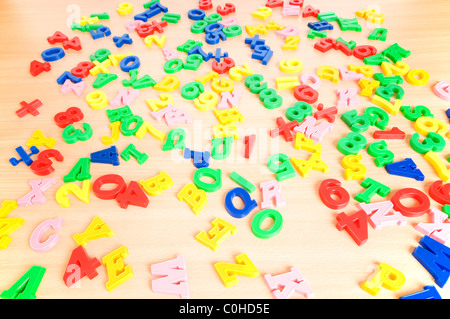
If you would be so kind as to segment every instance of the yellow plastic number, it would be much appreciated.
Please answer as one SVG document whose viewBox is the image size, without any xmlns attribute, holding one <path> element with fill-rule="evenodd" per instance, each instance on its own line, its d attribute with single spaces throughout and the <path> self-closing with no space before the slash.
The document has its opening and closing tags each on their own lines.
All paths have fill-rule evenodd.
<svg viewBox="0 0 450 319">
<path fill-rule="evenodd" d="M 279 67 L 280 71 L 287 73 L 297 73 L 302 71 L 303 65 L 302 61 L 300 59 L 296 58 L 292 58 L 287 60 L 284 59 L 280 61 Z"/>
</svg>

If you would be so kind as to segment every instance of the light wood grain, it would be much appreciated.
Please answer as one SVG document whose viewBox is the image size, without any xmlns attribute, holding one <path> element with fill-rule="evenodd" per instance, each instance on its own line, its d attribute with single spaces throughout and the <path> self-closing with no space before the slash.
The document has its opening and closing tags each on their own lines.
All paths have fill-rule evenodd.
<svg viewBox="0 0 450 319">
<path fill-rule="evenodd" d="M 46 204 L 17 208 L 8 216 L 26 219 L 24 225 L 12 234 L 9 247 L 0 251 L 0 291 L 7 289 L 34 264 L 48 269 L 37 292 L 38 298 L 178 298 L 152 292 L 150 265 L 182 255 L 186 258 L 190 298 L 273 298 L 262 276 L 287 272 L 292 267 L 298 268 L 313 291 L 315 298 L 374 298 L 360 288 L 379 262 L 384 262 L 401 271 L 406 276 L 406 283 L 400 291 L 381 290 L 377 298 L 396 298 L 420 290 L 426 285 L 434 285 L 434 280 L 411 254 L 423 235 L 413 228 L 418 222 L 430 220 L 427 215 L 408 219 L 405 227 L 390 226 L 376 231 L 369 226 L 369 240 L 362 246 L 357 246 L 347 233 L 336 229 L 336 211 L 326 208 L 319 198 L 318 186 L 324 178 L 337 178 L 352 196 L 363 190 L 359 181 L 344 181 L 341 163 L 343 155 L 336 150 L 337 141 L 350 131 L 338 117 L 332 132 L 322 141 L 322 159 L 331 168 L 327 175 L 313 170 L 306 179 L 298 175 L 281 183 L 287 206 L 279 208 L 284 220 L 282 232 L 272 239 L 257 239 L 250 230 L 252 218 L 260 209 L 256 209 L 243 219 L 232 218 L 224 208 L 225 194 L 237 185 L 227 177 L 234 170 L 255 184 L 276 179 L 267 169 L 267 158 L 278 151 L 291 157 L 306 158 L 304 152 L 296 150 L 282 138 L 270 138 L 267 130 L 276 127 L 275 119 L 296 101 L 291 90 L 277 91 L 284 98 L 283 106 L 274 110 L 265 109 L 255 95 L 251 94 L 242 82 L 235 82 L 235 88 L 243 91 L 239 107 L 246 121 L 238 124 L 241 138 L 234 143 L 233 152 L 228 160 L 212 162 L 211 167 L 222 169 L 223 185 L 219 191 L 208 194 L 208 204 L 197 217 L 186 204 L 177 200 L 176 195 L 186 183 L 192 182 L 194 167 L 191 162 L 183 159 L 181 151 L 161 152 L 162 142 L 148 135 L 143 139 L 121 136 L 115 145 L 121 150 L 131 143 L 150 155 L 149 160 L 142 166 L 132 159 L 116 167 L 100 164 L 91 165 L 92 181 L 107 173 L 121 174 L 127 182 L 149 178 L 164 170 L 174 179 L 174 187 L 151 199 L 146 209 L 131 206 L 124 211 L 114 200 L 100 200 L 91 193 L 91 203 L 85 204 L 72 197 L 70 208 L 61 208 L 55 200 L 56 190 L 63 184 L 62 177 L 67 174 L 79 158 L 106 147 L 99 138 L 110 133 L 106 110 L 92 110 L 85 101 L 85 95 L 92 91 L 93 77 L 88 77 L 86 89 L 81 97 L 60 93 L 56 78 L 101 48 L 108 48 L 114 53 L 132 52 L 141 59 L 140 75 L 150 74 L 158 83 L 164 76 L 162 50 L 156 46 L 148 48 L 135 32 L 129 32 L 135 43 L 116 48 L 111 37 L 127 33 L 125 25 L 136 13 L 144 11 L 141 2 L 132 1 L 134 12 L 127 16 L 119 16 L 116 11 L 119 1 L 3 1 L 0 16 L 1 41 L 0 130 L 0 200 L 17 200 L 30 191 L 28 181 L 40 178 L 23 164 L 13 168 L 7 160 L 16 155 L 14 149 L 25 144 L 37 128 L 47 136 L 57 138 L 56 148 L 64 155 L 64 162 L 54 164 L 56 171 L 50 175 L 59 181 L 45 193 L 48 200 Z M 382 26 L 389 30 L 387 42 L 366 40 L 371 31 L 365 20 L 359 18 L 363 32 L 341 32 L 336 22 L 329 36 L 376 46 L 381 51 L 394 42 L 411 51 L 411 56 L 405 60 L 412 69 L 424 69 L 430 73 L 430 82 L 421 88 L 405 83 L 403 105 L 427 105 L 438 118 L 448 122 L 444 114 L 450 103 L 436 97 L 430 88 L 437 82 L 450 79 L 450 7 L 447 1 L 327 1 L 305 1 L 324 12 L 333 11 L 340 17 L 353 18 L 356 11 L 375 4 L 386 17 Z M 349 64 L 363 64 L 360 60 L 333 50 L 325 54 L 313 49 L 314 40 L 307 38 L 307 24 L 316 18 L 282 17 L 280 8 L 274 8 L 272 18 L 281 24 L 298 26 L 302 42 L 296 51 L 282 51 L 283 40 L 272 32 L 263 37 L 275 53 L 268 66 L 251 59 L 251 49 L 243 43 L 247 33 L 214 46 L 204 45 L 206 53 L 218 47 L 228 52 L 238 66 L 248 63 L 256 73 L 262 74 L 269 87 L 275 87 L 275 78 L 284 75 L 278 68 L 279 60 L 296 57 L 303 61 L 302 73 L 315 72 L 319 66 L 345 67 Z M 100 258 L 124 244 L 130 253 L 124 262 L 133 268 L 135 276 L 110 293 L 106 289 L 107 274 L 104 265 L 98 268 L 99 274 L 93 281 L 83 277 L 78 288 L 67 289 L 62 279 L 70 254 L 76 246 L 72 236 L 85 230 L 95 216 L 100 216 L 115 232 L 114 236 L 91 241 L 85 247 L 91 257 Z M 436 172 L 424 158 L 409 147 L 409 137 L 414 131 L 413 124 L 400 114 L 392 117 L 389 127 L 395 125 L 407 132 L 406 140 L 388 140 L 389 149 L 394 150 L 396 162 L 410 156 L 427 178 L 422 182 L 390 175 L 373 164 L 373 158 L 362 150 L 363 160 L 368 169 L 367 175 L 391 187 L 392 193 L 404 187 L 414 187 L 427 193 L 430 183 L 438 179 Z M 69 50 L 64 58 L 52 63 L 52 70 L 35 78 L 29 74 L 29 63 L 50 46 L 45 38 L 59 30 L 71 37 L 79 35 L 83 48 L 80 52 Z M 176 106 L 187 111 L 193 120 L 192 124 L 183 126 L 188 132 L 187 146 L 197 150 L 210 150 L 211 128 L 218 123 L 212 111 L 199 111 L 179 94 L 179 89 L 173 94 Z M 53 121 L 53 115 L 72 106 L 80 107 L 95 133 L 89 141 L 69 145 L 62 141 L 60 128 Z M 198 6 L 197 1 L 164 0 L 170 12 L 182 14 L 179 24 L 169 24 L 164 33 L 167 37 L 166 46 L 174 49 L 188 39 L 204 41 L 202 35 L 191 34 L 187 11 Z M 66 25 L 71 18 L 70 5 L 80 8 L 80 15 L 108 12 L 111 18 L 104 23 L 111 28 L 113 36 L 95 40 L 87 33 L 72 30 Z M 225 288 L 213 267 L 216 262 L 235 262 L 235 256 L 242 253 L 248 255 L 261 274 L 257 278 L 239 277 L 239 285 Z M 55 248 L 45 253 L 37 253 L 30 248 L 29 239 L 33 229 L 45 219 L 63 217 L 63 227 L 58 233 L 62 238 Z M 238 227 L 238 232 L 225 240 L 218 251 L 213 252 L 196 241 L 195 234 L 211 229 L 211 223 L 217 216 Z M 159 92 L 145 88 L 131 106 L 134 111 L 166 133 L 171 129 L 162 122 L 154 121 L 144 100 L 157 97 Z M 265 1 L 235 2 L 239 25 L 266 23 L 251 16 Z M 332 83 L 324 80 L 320 89 L 320 100 L 326 107 L 336 105 L 338 88 L 357 87 L 355 82 Z M 43 102 L 39 115 L 20 118 L 15 114 L 21 101 L 29 102 L 37 98 Z M 176 74 L 184 84 L 211 71 L 211 62 L 203 63 L 198 71 L 182 71 Z M 243 137 L 250 132 L 258 133 L 252 160 L 243 159 Z M 117 67 L 110 70 L 120 78 L 102 89 L 112 100 L 121 86 L 120 81 L 129 77 Z M 353 198 L 344 211 L 348 214 L 355 212 L 357 203 Z M 372 105 L 366 97 L 358 96 L 361 102 L 360 110 Z M 258 189 L 251 196 L 260 204 L 262 195 Z M 450 293 L 447 287 L 438 290 L 445 299 Z M 363 134 L 372 142 L 373 127 Z M 214 6 L 223 5 L 225 1 L 214 0 Z M 450 155 L 447 147 L 440 155 L 446 157 Z M 433 200 L 431 206 L 441 208 Z"/>
</svg>

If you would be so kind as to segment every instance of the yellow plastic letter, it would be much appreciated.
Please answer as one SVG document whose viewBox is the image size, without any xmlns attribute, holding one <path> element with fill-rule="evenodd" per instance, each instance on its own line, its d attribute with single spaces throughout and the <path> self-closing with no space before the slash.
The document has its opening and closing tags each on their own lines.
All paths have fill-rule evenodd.
<svg viewBox="0 0 450 319">
<path fill-rule="evenodd" d="M 173 186 L 173 181 L 171 177 L 164 171 L 161 171 L 158 175 L 146 180 L 143 180 L 139 181 L 139 184 L 148 195 L 153 196 L 157 196 L 162 193 L 163 190 L 167 190 Z"/>
<path fill-rule="evenodd" d="M 196 235 L 196 240 L 212 250 L 215 251 L 219 248 L 219 244 L 223 242 L 230 234 L 234 234 L 237 230 L 235 226 L 227 222 L 220 218 L 216 218 L 212 223 L 213 228 L 207 233 L 203 231 Z"/>
<path fill-rule="evenodd" d="M 237 284 L 238 282 L 236 275 L 251 277 L 255 277 L 259 276 L 259 272 L 257 269 L 245 253 L 236 256 L 236 260 L 237 264 L 233 264 L 229 263 L 221 262 L 215 264 L 214 267 L 222 281 L 225 286 L 229 287 Z"/>
<path fill-rule="evenodd" d="M 344 157 L 341 163 L 342 167 L 345 168 L 344 175 L 345 180 L 349 180 L 362 179 L 365 177 L 367 171 L 366 167 L 362 164 L 362 157 L 361 153 L 356 155 L 348 155 Z"/>
<path fill-rule="evenodd" d="M 119 286 L 129 279 L 133 277 L 133 272 L 131 266 L 124 264 L 124 258 L 128 257 L 128 249 L 124 246 L 122 246 L 117 249 L 102 258 L 103 265 L 107 268 L 108 277 L 108 281 L 106 284 L 107 291 L 111 291 Z"/>
<path fill-rule="evenodd" d="M 394 291 L 398 290 L 402 288 L 405 282 L 405 277 L 403 273 L 396 269 L 384 263 L 380 263 L 378 266 L 379 270 L 372 279 L 372 280 L 364 282 L 361 287 L 361 288 L 369 293 L 374 296 L 376 296 L 380 290 L 381 287 Z"/>
<path fill-rule="evenodd" d="M 197 188 L 194 184 L 188 183 L 182 189 L 177 195 L 177 198 L 181 201 L 183 201 L 190 206 L 194 214 L 197 215 L 199 214 L 206 204 L 208 199 L 205 191 Z"/>
<path fill-rule="evenodd" d="M 100 217 L 96 216 L 86 230 L 82 233 L 73 235 L 73 239 L 78 245 L 85 246 L 89 241 L 100 238 L 106 237 L 110 237 L 114 235 L 114 232 Z"/>
</svg>

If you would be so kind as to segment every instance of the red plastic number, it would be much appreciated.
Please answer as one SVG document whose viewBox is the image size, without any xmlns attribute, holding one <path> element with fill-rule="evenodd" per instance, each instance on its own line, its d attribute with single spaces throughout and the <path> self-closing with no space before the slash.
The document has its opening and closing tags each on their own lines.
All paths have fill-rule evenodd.
<svg viewBox="0 0 450 319">
<path fill-rule="evenodd" d="M 101 264 L 100 260 L 96 258 L 91 258 L 87 255 L 86 250 L 81 246 L 79 246 L 73 250 L 64 274 L 63 279 L 67 287 L 71 287 L 78 281 L 86 275 L 90 280 L 94 278 L 99 274 L 96 270 Z"/>
<path fill-rule="evenodd" d="M 200 0 L 199 3 L 199 8 L 203 10 L 208 10 L 213 8 L 213 5 L 211 0 Z"/>
<path fill-rule="evenodd" d="M 230 14 L 235 12 L 235 8 L 234 4 L 230 3 L 225 3 L 224 7 L 222 8 L 221 6 L 217 6 L 217 13 L 221 14 L 222 16 Z"/>
<path fill-rule="evenodd" d="M 37 160 L 33 161 L 33 162 L 30 166 L 31 170 L 37 175 L 44 176 L 44 175 L 48 175 L 54 171 L 54 169 L 52 166 L 53 162 L 49 159 L 53 157 L 56 161 L 61 162 L 65 159 L 64 158 L 61 153 L 57 150 L 53 149 L 48 149 L 39 153 Z"/>
<path fill-rule="evenodd" d="M 126 184 L 124 180 L 120 175 L 114 174 L 107 174 L 109 175 L 104 175 L 96 179 L 93 184 L 92 189 L 94 193 L 98 198 L 106 200 L 115 199 L 119 193 L 122 193 L 126 188 Z M 116 184 L 117 186 L 112 189 L 110 188 L 106 190 L 101 189 L 104 184 Z"/>
<path fill-rule="evenodd" d="M 89 76 L 89 70 L 93 68 L 94 67 L 93 63 L 89 62 L 90 61 L 86 61 L 84 62 L 80 62 L 76 67 L 71 70 L 71 74 L 78 77 L 83 78 Z"/>
<path fill-rule="evenodd" d="M 344 213 L 340 213 L 336 216 L 338 223 L 336 224 L 337 230 L 341 231 L 345 229 L 352 238 L 359 246 L 363 244 L 367 241 L 368 237 L 368 225 L 367 227 L 368 216 L 364 210 L 360 210 L 360 211 L 348 216 Z"/>
<path fill-rule="evenodd" d="M 332 209 L 341 209 L 347 206 L 350 199 L 349 193 L 341 186 L 341 182 L 335 179 L 325 179 L 320 185 L 319 190 L 319 194 L 322 201 L 326 206 Z"/>
<path fill-rule="evenodd" d="M 335 47 L 337 41 L 334 39 L 327 37 L 325 38 L 324 38 L 314 44 L 314 48 L 322 52 L 326 52 L 330 50 Z"/>
<path fill-rule="evenodd" d="M 254 134 L 247 136 L 244 137 L 244 143 L 245 147 L 244 152 L 244 157 L 248 159 L 250 158 L 250 154 L 252 153 L 256 139 L 256 135 Z"/>
<path fill-rule="evenodd" d="M 78 51 L 80 51 L 82 48 L 81 43 L 79 37 L 76 36 L 70 40 L 67 40 L 63 42 L 63 47 L 65 50 L 72 49 Z"/>
<path fill-rule="evenodd" d="M 301 86 L 297 86 L 294 90 L 294 96 L 297 100 L 306 102 L 307 103 L 311 104 L 317 101 L 318 97 L 318 92 L 314 89 L 307 85 L 299 85 Z"/>
<path fill-rule="evenodd" d="M 231 68 L 235 66 L 235 63 L 233 59 L 228 57 L 225 57 L 222 62 L 217 62 L 215 59 L 212 63 L 212 70 L 218 73 L 218 74 L 222 74 L 228 72 L 230 68 Z"/>
<path fill-rule="evenodd" d="M 430 186 L 429 190 L 429 194 L 432 199 L 439 203 L 443 205 L 449 205 L 450 203 L 450 183 L 443 184 L 443 180 L 438 180 L 434 182 Z"/>
<path fill-rule="evenodd" d="M 59 127 L 64 128 L 69 125 L 82 120 L 84 116 L 83 112 L 77 107 L 70 107 L 64 112 L 60 112 L 55 115 L 54 119 L 56 123 Z"/>
<path fill-rule="evenodd" d="M 282 0 L 268 0 L 265 6 L 268 7 L 273 8 L 278 7 L 282 7 L 284 3 L 284 1 Z"/>
<path fill-rule="evenodd" d="M 36 60 L 33 60 L 30 64 L 30 71 L 31 75 L 35 77 L 41 73 L 45 71 L 46 72 L 50 71 L 51 67 L 50 63 L 46 62 L 43 62 L 43 63 Z"/>
<path fill-rule="evenodd" d="M 367 57 L 374 55 L 377 53 L 377 49 L 373 46 L 369 45 L 361 45 L 363 46 L 358 46 L 354 48 L 353 53 L 354 56 L 362 60 Z"/>
<path fill-rule="evenodd" d="M 353 50 L 351 49 L 346 45 L 342 42 L 340 41 L 336 41 L 334 48 L 335 50 L 339 50 L 345 54 L 345 55 L 350 56 L 353 54 Z"/>
</svg>

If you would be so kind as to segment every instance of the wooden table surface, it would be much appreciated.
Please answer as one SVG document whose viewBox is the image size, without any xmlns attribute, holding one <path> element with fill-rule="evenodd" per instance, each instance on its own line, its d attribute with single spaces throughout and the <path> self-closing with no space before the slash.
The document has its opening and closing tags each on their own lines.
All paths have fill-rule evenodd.
<svg viewBox="0 0 450 319">
<path fill-rule="evenodd" d="M 176 195 L 186 183 L 192 183 L 195 168 L 190 160 L 183 159 L 183 150 L 162 152 L 163 142 L 147 134 L 142 140 L 132 136 L 121 136 L 115 144 L 120 152 L 131 143 L 150 156 L 144 164 L 120 159 L 120 166 L 91 163 L 91 182 L 106 174 L 120 174 L 127 182 L 147 179 L 165 171 L 174 181 L 173 187 L 156 196 L 149 196 L 148 208 L 132 206 L 122 210 L 115 200 L 100 200 L 91 191 L 88 205 L 70 194 L 70 207 L 60 207 L 55 198 L 56 192 L 64 184 L 63 178 L 80 158 L 110 146 L 101 143 L 101 137 L 111 135 L 106 111 L 110 106 L 96 111 L 87 104 L 85 96 L 94 90 L 92 75 L 85 78 L 87 85 L 82 95 L 62 94 L 56 79 L 102 47 L 114 53 L 130 52 L 140 58 L 139 77 L 148 74 L 158 82 L 165 76 L 163 50 L 154 44 L 150 49 L 134 31 L 128 32 L 124 25 L 137 13 L 144 11 L 143 3 L 132 1 L 133 13 L 122 16 L 117 13 L 118 1 L 20 1 L 4 0 L 0 14 L 1 43 L 0 128 L 0 201 L 18 200 L 31 191 L 29 180 L 56 177 L 57 183 L 45 192 L 47 203 L 15 208 L 7 218 L 24 218 L 24 224 L 12 234 L 9 247 L 0 250 L 0 291 L 8 290 L 33 264 L 47 269 L 36 293 L 37 298 L 180 298 L 172 295 L 152 292 L 150 266 L 182 255 L 186 262 L 190 298 L 274 298 L 263 277 L 267 274 L 282 274 L 296 266 L 318 299 L 348 299 L 397 298 L 422 290 L 425 285 L 435 285 L 443 298 L 450 297 L 448 287 L 438 288 L 432 276 L 411 254 L 424 235 L 414 228 L 420 222 L 430 222 L 430 216 L 406 217 L 406 226 L 387 226 L 375 231 L 369 224 L 367 242 L 359 247 L 346 231 L 337 231 L 336 216 L 340 211 L 350 215 L 358 210 L 354 196 L 364 190 L 360 180 L 345 180 L 341 162 L 344 156 L 336 149 L 337 141 L 351 131 L 339 117 L 351 107 L 341 107 L 332 131 L 322 139 L 322 160 L 329 166 L 329 173 L 311 171 L 307 177 L 296 176 L 279 183 L 287 206 L 276 208 L 284 218 L 280 234 L 270 239 L 259 239 L 250 231 L 253 218 L 261 209 L 260 205 L 243 219 L 234 218 L 227 213 L 224 203 L 226 194 L 237 185 L 228 176 L 235 170 L 258 187 L 250 196 L 260 204 L 262 199 L 258 184 L 275 180 L 275 174 L 267 169 L 267 158 L 276 153 L 284 153 L 291 158 L 308 159 L 308 152 L 294 149 L 294 142 L 287 142 L 281 137 L 271 138 L 267 132 L 276 126 L 275 120 L 296 102 L 292 90 L 278 90 L 284 104 L 278 109 L 266 109 L 254 94 L 250 93 L 242 81 L 234 81 L 235 89 L 243 92 L 238 107 L 246 121 L 237 124 L 240 136 L 234 143 L 230 157 L 224 160 L 211 160 L 210 168 L 222 170 L 223 185 L 219 191 L 208 193 L 208 202 L 200 214 L 195 215 L 187 204 L 178 200 Z M 437 118 L 449 123 L 445 114 L 450 102 L 438 98 L 432 91 L 432 86 L 442 80 L 449 80 L 450 60 L 450 7 L 447 1 L 324 1 L 304 1 L 324 12 L 335 12 L 339 17 L 354 18 L 357 10 L 375 7 L 386 16 L 381 26 L 388 29 L 387 42 L 367 40 L 374 26 L 357 16 L 363 31 L 341 31 L 337 22 L 327 36 L 375 46 L 379 52 L 395 42 L 412 53 L 404 61 L 413 69 L 425 69 L 431 76 L 425 86 L 413 86 L 405 81 L 402 87 L 405 91 L 402 106 L 426 105 Z M 243 42 L 248 32 L 213 46 L 204 43 L 204 35 L 191 33 L 187 11 L 198 6 L 198 1 L 161 1 L 171 12 L 181 14 L 179 24 L 170 24 L 163 30 L 167 38 L 165 47 L 174 49 L 189 39 L 202 41 L 206 52 L 220 48 L 233 58 L 237 66 L 248 63 L 254 72 L 262 74 L 269 87 L 276 88 L 275 78 L 290 75 L 280 71 L 279 64 L 282 59 L 299 58 L 303 63 L 303 69 L 298 75 L 317 72 L 317 68 L 326 65 L 344 69 L 350 64 L 363 65 L 362 61 L 334 50 L 323 54 L 312 47 L 319 40 L 307 38 L 308 22 L 318 21 L 313 17 L 282 17 L 280 8 L 274 8 L 271 18 L 280 24 L 298 26 L 301 41 L 296 51 L 282 50 L 284 40 L 273 31 L 261 36 L 275 53 L 267 66 L 251 58 L 252 49 Z M 108 277 L 105 265 L 98 268 L 98 276 L 91 280 L 85 277 L 73 288 L 66 287 L 63 278 L 72 250 L 77 247 L 73 235 L 84 231 L 97 215 L 115 232 L 112 237 L 92 240 L 84 247 L 90 257 L 102 258 L 123 245 L 129 250 L 124 262 L 132 267 L 134 276 L 112 291 L 105 289 Z M 410 156 L 425 176 L 424 181 L 389 175 L 383 167 L 376 167 L 372 157 L 364 150 L 360 151 L 368 176 L 390 187 L 392 192 L 385 198 L 376 195 L 371 202 L 387 201 L 397 189 L 415 187 L 427 194 L 430 183 L 440 179 L 433 167 L 409 145 L 410 136 L 415 132 L 413 123 L 400 114 L 390 116 L 389 128 L 396 126 L 406 132 L 406 139 L 386 141 L 397 162 Z M 13 167 L 8 160 L 17 156 L 15 148 L 26 144 L 35 130 L 42 130 L 44 134 L 57 140 L 54 147 L 64 155 L 64 162 L 54 162 L 55 171 L 49 176 L 38 176 L 23 163 Z M 171 93 L 176 107 L 187 111 L 193 123 L 176 126 L 186 129 L 186 147 L 200 151 L 211 150 L 212 127 L 219 123 L 211 110 L 201 111 L 195 108 L 193 102 L 182 98 L 179 88 Z M 41 60 L 41 52 L 53 46 L 46 41 L 57 30 L 70 37 L 79 36 L 83 50 L 67 50 L 65 58 L 51 63 L 51 70 L 34 77 L 29 74 L 31 60 Z M 62 129 L 53 121 L 54 115 L 72 106 L 80 107 L 85 116 L 83 121 L 92 125 L 93 135 L 89 140 L 67 145 L 62 138 Z M 399 291 L 382 288 L 376 298 L 360 288 L 382 261 L 402 272 L 406 280 Z M 225 288 L 214 268 L 216 262 L 235 263 L 236 256 L 243 253 L 248 256 L 260 273 L 257 277 L 238 276 L 239 284 Z M 43 221 L 59 217 L 63 219 L 59 242 L 50 251 L 34 252 L 29 243 L 32 232 Z M 318 189 L 320 182 L 330 177 L 339 180 L 352 197 L 343 210 L 328 209 L 320 200 Z M 212 220 L 220 218 L 237 227 L 237 232 L 224 240 L 217 251 L 212 251 L 195 240 L 198 232 L 211 230 Z M 104 12 L 110 13 L 110 20 L 99 21 L 111 28 L 112 36 L 95 40 L 87 33 L 71 30 L 69 24 L 81 17 Z M 166 134 L 173 128 L 152 118 L 145 100 L 158 98 L 159 91 L 146 87 L 130 106 L 134 112 Z M 338 88 L 358 87 L 356 81 L 322 81 L 318 101 L 326 107 L 336 106 Z M 268 22 L 252 17 L 252 12 L 265 5 L 265 0 L 236 2 L 236 12 L 232 14 L 242 26 Z M 122 87 L 121 81 L 130 77 L 116 66 L 109 70 L 119 78 L 102 88 L 111 101 Z M 211 61 L 202 64 L 197 71 L 183 70 L 175 74 L 183 85 L 211 71 Z M 23 101 L 30 102 L 37 99 L 43 102 L 38 115 L 19 118 L 15 112 Z M 251 160 L 243 157 L 244 135 L 258 134 Z M 134 44 L 117 48 L 111 38 L 130 33 Z M 372 104 L 369 98 L 357 94 L 360 104 L 358 114 Z M 371 126 L 363 135 L 372 143 L 375 127 Z M 450 155 L 448 145 L 439 155 L 444 159 Z M 214 13 L 217 5 L 224 5 L 225 1 L 214 0 Z M 440 204 L 431 199 L 431 207 L 441 208 Z M 294 294 L 292 298 L 305 298 L 300 294 Z M 382 72 L 376 64 L 374 72 Z"/>
</svg>

